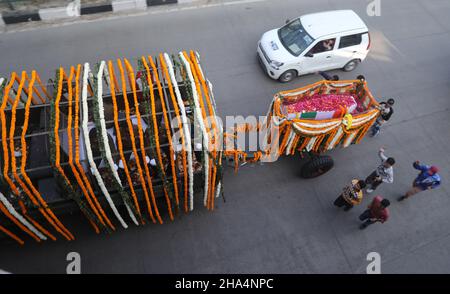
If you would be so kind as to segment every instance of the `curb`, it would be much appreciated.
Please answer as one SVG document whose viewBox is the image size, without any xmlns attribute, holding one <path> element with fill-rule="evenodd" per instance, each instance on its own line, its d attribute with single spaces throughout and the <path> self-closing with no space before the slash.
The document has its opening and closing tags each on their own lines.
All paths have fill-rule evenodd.
<svg viewBox="0 0 450 294">
<path fill-rule="evenodd" d="M 183 4 L 195 2 L 199 0 L 112 0 L 109 4 L 93 5 L 79 5 L 80 0 L 75 0 L 65 7 L 49 8 L 41 9 L 33 11 L 28 11 L 17 13 L 0 14 L 0 27 L 20 23 L 34 21 L 46 21 L 66 19 L 72 19 L 84 15 L 108 12 L 139 11 L 145 10 L 149 7 L 153 6 L 173 4 Z"/>
</svg>

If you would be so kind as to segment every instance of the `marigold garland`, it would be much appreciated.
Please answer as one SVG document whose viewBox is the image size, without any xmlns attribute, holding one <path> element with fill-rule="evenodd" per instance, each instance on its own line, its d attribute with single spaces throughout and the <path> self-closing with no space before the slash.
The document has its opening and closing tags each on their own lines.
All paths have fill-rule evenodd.
<svg viewBox="0 0 450 294">
<path fill-rule="evenodd" d="M 21 148 L 22 152 L 21 161 L 21 174 L 26 176 L 25 170 L 27 158 L 27 146 L 25 137 L 27 132 L 29 120 L 30 106 L 32 100 L 32 96 L 35 88 L 34 84 L 37 74 L 33 70 L 31 80 L 27 79 L 29 81 L 28 98 L 25 107 L 24 120 L 22 129 L 21 140 Z M 25 217 L 40 231 L 41 231 L 52 240 L 56 240 L 56 237 L 55 237 L 37 222 L 29 216 L 28 217 L 26 209 L 23 204 L 22 209 Z M 46 240 L 46 237 L 42 238 L 42 236 L 38 234 L 41 239 Z"/>
<path fill-rule="evenodd" d="M 139 145 L 141 150 L 142 160 L 144 167 L 146 177 L 147 181 L 151 183 L 150 172 L 147 163 L 146 159 L 147 157 L 144 144 L 144 138 L 142 126 L 142 122 L 139 108 L 139 104 L 136 92 L 136 84 L 132 81 L 131 87 L 133 94 L 133 98 L 135 110 L 135 114 L 137 119 L 138 127 Z M 138 169 L 140 173 L 141 180 L 143 184 L 144 193 L 147 206 L 151 219 L 155 224 L 156 221 L 153 215 L 152 209 L 149 197 L 147 190 L 147 185 L 145 182 L 142 171 L 140 169 L 139 156 L 136 152 L 135 157 Z M 126 70 L 130 80 L 135 81 L 133 69 L 127 59 L 124 59 Z M 152 199 L 153 197 L 153 190 L 154 189 L 150 188 L 151 194 Z M 159 217 L 160 224 L 162 221 Z M 124 99 L 126 96 L 124 93 Z"/>
<path fill-rule="evenodd" d="M 102 178 L 94 161 L 89 134 L 88 119 L 88 105 L 87 101 L 88 83 L 88 77 L 90 73 L 90 68 L 88 63 L 85 63 L 84 66 L 83 78 L 82 99 L 82 127 L 84 138 L 85 147 L 88 160 L 92 173 L 96 179 L 99 186 L 109 205 L 117 219 L 119 221 L 123 228 L 128 228 L 128 225 L 127 225 L 118 211 L 106 187 Z M 132 213 L 128 211 L 131 218 Z"/>
<path fill-rule="evenodd" d="M 0 115 L 2 127 L 2 131 L 1 134 L 2 138 L 3 156 L 4 161 L 3 170 L 3 176 L 10 186 L 10 187 L 17 196 L 19 196 L 19 192 L 17 188 L 12 181 L 8 174 L 9 166 L 9 155 L 6 136 L 7 136 L 6 123 L 5 115 L 4 111 L 9 100 L 8 98 L 10 90 L 13 85 L 15 81 L 15 77 L 16 73 L 12 72 L 10 81 L 4 89 L 4 93 L 2 103 L 0 109 Z M 40 240 L 38 236 L 34 233 L 33 233 L 31 228 L 29 228 L 23 224 L 17 219 L 4 207 L 2 202 L 0 206 L 0 210 L 15 224 L 34 239 L 39 242 Z"/>
<path fill-rule="evenodd" d="M 59 137 L 60 114 L 59 105 L 62 95 L 63 81 L 66 80 L 67 88 L 72 88 L 71 80 L 73 76 L 73 70 L 71 73 L 70 80 L 66 75 L 64 70 L 61 66 L 56 77 L 57 90 L 55 99 L 51 101 L 52 113 L 50 121 L 52 122 L 50 124 L 54 131 L 50 133 L 51 149 L 52 154 L 51 159 L 54 168 L 57 174 L 57 178 L 66 190 L 69 197 L 77 203 L 80 209 L 93 227 L 96 233 L 99 233 L 99 229 L 96 223 L 101 223 L 85 205 L 78 193 L 73 187 L 72 184 L 60 164 L 60 147 L 61 145 Z"/>
<path fill-rule="evenodd" d="M 115 81 L 110 86 L 112 98 L 114 115 L 114 123 L 116 132 L 118 149 L 127 181 L 136 207 L 139 207 L 137 196 L 134 189 L 133 184 L 129 170 L 127 161 L 124 154 L 123 149 L 122 137 L 118 117 L 118 111 L 116 93 L 116 83 L 118 87 L 118 85 L 114 71 L 114 69 L 111 61 L 109 60 L 108 65 L 110 77 Z M 156 203 L 154 202 L 156 209 L 155 209 L 158 220 L 162 223 L 162 221 L 159 216 L 159 213 L 156 206 Z M 153 201 L 155 202 L 153 192 L 153 188 L 150 181 L 149 186 L 150 184 L 150 189 Z"/>
<path fill-rule="evenodd" d="M 165 196 L 170 218 L 172 220 L 174 219 L 172 209 L 172 205 L 170 199 L 166 181 L 163 162 L 160 147 L 158 126 L 156 118 L 156 112 L 154 92 L 152 78 L 149 67 L 145 58 L 142 56 L 142 61 L 145 68 L 146 69 L 147 83 L 150 89 L 150 95 L 151 109 L 152 119 L 154 138 L 156 146 L 156 152 L 160 169 L 160 175 L 162 179 L 164 188 L 164 194 Z M 154 67 L 153 61 L 151 56 L 148 56 L 149 61 L 153 71 L 156 79 L 157 72 Z M 158 89 L 159 90 L 161 84 L 157 83 Z M 160 92 L 161 99 L 163 99 L 161 95 L 162 93 Z"/>
<path fill-rule="evenodd" d="M 134 205 L 130 199 L 129 194 L 124 190 L 117 170 L 117 166 L 113 160 L 107 132 L 103 102 L 103 76 L 105 76 L 106 82 L 109 86 L 111 84 L 109 78 L 108 70 L 105 66 L 105 62 L 101 60 L 101 63 L 96 65 L 96 75 L 92 76 L 95 95 L 93 101 L 94 112 L 93 110 L 94 122 L 102 160 L 108 164 L 108 168 L 105 176 L 109 178 L 112 182 L 113 186 L 118 192 L 122 198 L 130 216 L 136 225 L 137 221 L 132 208 L 135 209 Z M 136 209 L 135 213 L 138 214 L 141 219 L 141 223 L 144 224 L 144 220 L 138 211 Z"/>
<path fill-rule="evenodd" d="M 64 236 L 68 240 L 74 240 L 73 235 L 67 230 L 53 213 L 48 207 L 46 203 L 42 198 L 40 194 L 34 187 L 30 180 L 26 174 L 22 174 L 25 180 L 31 189 L 33 193 L 33 195 L 17 174 L 16 160 L 14 154 L 15 149 L 14 142 L 14 138 L 16 118 L 16 111 L 17 107 L 21 94 L 21 90 L 23 86 L 25 79 L 25 72 L 22 72 L 22 76 L 14 103 L 11 112 L 11 117 L 9 139 L 10 148 L 11 156 L 11 170 L 15 179 L 19 184 L 32 201 L 34 205 L 39 206 L 41 205 L 44 206 L 46 212 L 44 216 L 60 234 Z M 26 155 L 26 150 L 22 150 L 22 156 Z M 39 200 L 39 204 L 34 197 L 34 195 Z"/>
<path fill-rule="evenodd" d="M 207 200 L 209 188 L 209 152 L 208 154 L 209 146 L 209 134 L 204 124 L 203 115 L 204 109 L 201 108 L 200 102 L 200 98 L 198 91 L 199 87 L 198 82 L 196 75 L 191 69 L 192 65 L 187 56 L 186 52 L 180 52 L 179 56 L 184 64 L 188 79 L 190 86 L 192 93 L 195 108 L 193 112 L 200 127 L 202 134 L 203 149 L 204 159 L 204 176 L 205 180 L 204 189 L 204 198 L 203 202 L 205 207 L 207 204 Z"/>
<path fill-rule="evenodd" d="M 77 66 L 75 81 L 75 112 L 74 123 L 75 145 L 75 164 L 77 171 L 81 176 L 83 185 L 84 185 L 88 192 L 86 196 L 87 200 L 93 203 L 96 209 L 92 208 L 93 212 L 98 211 L 100 214 L 99 220 L 103 220 L 112 230 L 114 227 L 106 214 L 99 203 L 97 198 L 81 164 L 80 159 L 80 155 L 79 136 L 80 138 L 79 121 L 80 106 L 79 95 L 79 83 L 81 70 L 81 66 L 79 63 Z"/>
<path fill-rule="evenodd" d="M 216 117 L 213 106 L 211 102 L 211 98 L 209 93 L 210 89 L 206 85 L 203 73 L 200 67 L 197 57 L 191 49 L 190 55 L 193 62 L 194 68 L 196 72 L 202 86 L 203 90 L 205 94 L 205 98 L 209 113 L 209 117 L 213 118 L 211 123 L 213 131 L 213 138 L 211 143 L 213 150 L 212 154 L 215 161 L 217 158 L 217 151 L 219 148 L 218 144 L 222 141 L 219 138 L 218 130 L 217 126 Z M 215 164 L 212 171 L 213 175 L 211 180 L 209 200 L 209 209 L 213 210 L 214 206 L 214 201 L 215 179 L 217 171 L 217 165 Z M 212 165 L 212 159 L 211 162 Z"/>
<path fill-rule="evenodd" d="M 180 134 L 182 150 L 181 152 L 183 168 L 184 190 L 184 208 L 186 213 L 188 210 L 188 176 L 187 165 L 186 150 L 185 145 L 186 147 L 186 142 L 183 125 L 181 118 L 180 112 L 177 101 L 175 97 L 174 91 L 172 83 L 170 74 L 165 61 L 166 57 L 160 54 L 160 61 L 165 78 L 168 84 L 170 96 L 173 104 L 176 117 Z"/>
<path fill-rule="evenodd" d="M 84 195 L 87 200 L 89 205 L 94 213 L 97 217 L 102 226 L 106 226 L 105 222 L 102 217 L 99 213 L 96 206 L 94 205 L 86 188 L 83 181 L 80 176 L 75 166 L 73 159 L 73 152 L 72 129 L 72 120 L 73 96 L 72 81 L 74 73 L 74 67 L 71 67 L 70 70 L 69 79 L 67 80 L 68 88 L 68 98 L 67 96 L 68 104 L 68 110 L 67 129 L 68 143 L 69 155 L 68 153 L 69 158 L 68 162 L 74 176 Z M 113 231 L 115 228 L 109 221 L 108 225 Z M 79 71 L 80 67 L 78 67 L 77 74 L 78 78 Z"/>
<path fill-rule="evenodd" d="M 172 142 L 171 127 L 171 123 L 168 119 L 166 104 L 163 94 L 161 84 L 157 70 L 152 58 L 149 58 L 149 61 L 154 73 L 154 77 L 157 85 L 158 92 L 160 97 L 163 115 L 163 117 L 166 133 L 167 138 L 169 145 L 169 155 L 172 174 L 172 183 L 174 191 L 175 197 L 175 202 L 178 207 L 179 203 L 179 197 L 178 192 L 177 175 L 175 170 L 174 151 Z M 164 169 L 163 171 L 163 176 L 166 177 Z"/>
<path fill-rule="evenodd" d="M 128 132 L 132 146 L 132 151 L 135 158 L 136 165 L 138 172 L 140 182 L 142 186 L 149 214 L 154 222 L 155 222 L 151 208 L 148 196 L 147 186 L 144 177 L 144 173 L 142 169 L 140 161 L 140 157 L 138 153 L 135 140 L 135 136 L 130 114 L 130 110 L 129 105 L 127 94 L 127 90 L 125 78 L 124 71 L 121 60 L 117 59 L 118 66 L 119 68 L 122 85 L 122 89 L 123 99 L 125 107 L 126 120 L 128 128 Z M 146 161 L 144 157 L 144 164 L 146 164 Z"/>
<path fill-rule="evenodd" d="M 24 241 L 21 239 L 16 235 L 1 225 L 0 226 L 0 231 L 1 231 L 17 242 L 21 245 L 24 245 Z"/>
</svg>

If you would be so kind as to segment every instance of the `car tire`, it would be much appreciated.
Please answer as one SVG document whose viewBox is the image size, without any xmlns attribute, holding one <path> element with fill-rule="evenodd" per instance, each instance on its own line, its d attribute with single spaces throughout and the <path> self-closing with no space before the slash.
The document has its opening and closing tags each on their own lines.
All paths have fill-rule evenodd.
<svg viewBox="0 0 450 294">
<path fill-rule="evenodd" d="M 291 81 L 297 76 L 297 72 L 294 70 L 287 70 L 280 76 L 278 80 L 283 83 L 287 83 Z"/>
<path fill-rule="evenodd" d="M 355 59 L 354 59 L 350 61 L 343 67 L 343 71 L 348 72 L 352 71 L 359 65 L 360 61 L 361 60 Z"/>
<path fill-rule="evenodd" d="M 324 174 L 333 168 L 334 164 L 334 163 L 333 159 L 329 156 L 314 156 L 311 160 L 304 164 L 301 170 L 301 177 L 307 179 L 314 178 L 320 176 Z"/>
</svg>

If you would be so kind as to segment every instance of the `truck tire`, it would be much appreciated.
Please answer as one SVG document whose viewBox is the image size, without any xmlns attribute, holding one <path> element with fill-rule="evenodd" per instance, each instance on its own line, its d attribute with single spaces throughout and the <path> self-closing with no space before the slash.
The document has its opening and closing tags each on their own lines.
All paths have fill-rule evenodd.
<svg viewBox="0 0 450 294">
<path fill-rule="evenodd" d="M 333 168 L 334 164 L 334 163 L 333 159 L 329 156 L 316 156 L 311 159 L 311 160 L 304 164 L 301 170 L 301 176 L 308 179 L 310 178 L 314 178 L 324 174 Z"/>
</svg>

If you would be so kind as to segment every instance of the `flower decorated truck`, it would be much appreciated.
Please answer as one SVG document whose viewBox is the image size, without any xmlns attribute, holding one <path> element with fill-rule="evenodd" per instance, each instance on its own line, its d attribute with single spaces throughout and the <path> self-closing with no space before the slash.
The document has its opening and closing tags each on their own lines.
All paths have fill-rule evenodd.
<svg viewBox="0 0 450 294">
<path fill-rule="evenodd" d="M 88 63 L 57 69 L 54 78 L 44 84 L 36 71 L 13 73 L 7 78 L 0 78 L 1 153 L 0 160 L 0 236 L 8 236 L 22 245 L 28 238 L 38 241 L 59 239 L 74 240 L 74 229 L 64 219 L 68 212 L 79 210 L 96 233 L 111 232 L 119 228 L 170 221 L 183 212 L 187 213 L 200 204 L 212 210 L 216 198 L 221 194 L 222 168 L 222 154 L 220 150 L 209 152 L 211 143 L 218 142 L 222 132 L 217 122 L 206 124 L 206 116 L 217 117 L 211 83 L 204 77 L 197 52 L 190 51 L 175 55 L 161 54 L 155 57 L 144 56 L 132 63 L 126 59 L 100 62 L 92 66 Z M 195 121 L 201 133 L 196 135 L 189 126 L 188 121 Z"/>
<path fill-rule="evenodd" d="M 370 93 L 364 80 L 337 81 L 321 81 L 302 88 L 276 94 L 270 106 L 264 126 L 239 125 L 224 133 L 217 112 L 211 84 L 204 75 L 197 52 L 182 52 L 176 55 L 142 56 L 133 63 L 126 59 L 102 61 L 92 66 L 88 63 L 57 69 L 53 78 L 44 84 L 36 71 L 10 74 L 8 78 L 0 78 L 0 119 L 1 127 L 0 144 L 0 237 L 7 236 L 21 244 L 30 239 L 37 241 L 62 239 L 75 240 L 74 229 L 65 219 L 68 212 L 79 211 L 96 233 L 111 232 L 134 225 L 139 226 L 150 223 L 161 224 L 172 220 L 183 212 L 188 213 L 200 204 L 213 211 L 217 197 L 223 195 L 223 161 L 232 160 L 237 170 L 239 163 L 261 161 L 269 154 L 278 156 L 298 153 L 309 154 L 311 159 L 302 167 L 302 175 L 307 178 L 317 176 L 329 170 L 333 164 L 331 158 L 320 154 L 339 146 L 345 147 L 360 142 L 379 114 L 378 104 Z M 235 143 L 238 133 L 247 133 L 253 129 L 260 131 L 269 147 L 261 151 L 246 152 L 234 144 L 229 148 L 220 148 L 230 142 Z"/>
<path fill-rule="evenodd" d="M 323 80 L 301 88 L 277 93 L 271 103 L 263 129 L 265 142 L 263 151 L 247 152 L 240 150 L 228 152 L 234 155 L 234 162 L 236 170 L 240 162 L 261 160 L 265 155 L 272 158 L 285 155 L 287 156 L 297 154 L 305 155 L 310 159 L 302 166 L 301 175 L 305 178 L 311 178 L 319 176 L 330 170 L 334 164 L 331 157 L 323 154 L 334 148 L 348 146 L 359 143 L 364 137 L 380 114 L 379 105 L 370 92 L 365 79 L 361 77 L 361 79 L 353 80 L 333 81 Z M 239 133 L 247 133 L 258 129 L 261 133 L 261 126 L 254 127 L 236 128 L 229 137 L 236 141 Z"/>
</svg>

